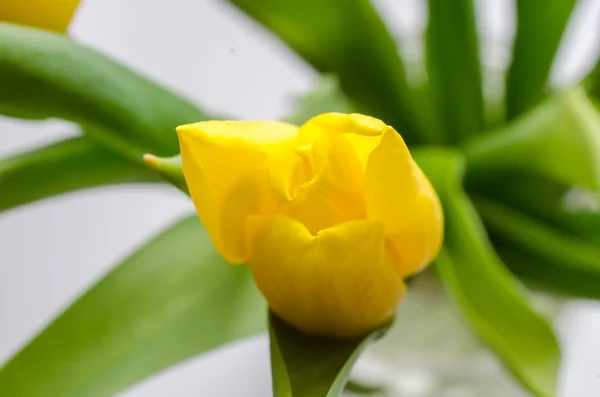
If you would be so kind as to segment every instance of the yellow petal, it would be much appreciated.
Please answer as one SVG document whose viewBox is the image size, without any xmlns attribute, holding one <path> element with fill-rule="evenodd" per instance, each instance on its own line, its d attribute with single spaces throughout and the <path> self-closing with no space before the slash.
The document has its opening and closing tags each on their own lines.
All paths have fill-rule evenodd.
<svg viewBox="0 0 600 397">
<path fill-rule="evenodd" d="M 405 285 L 386 254 L 383 223 L 364 220 L 351 221 L 320 231 L 315 237 L 298 221 L 283 215 L 250 217 L 248 228 L 251 251 L 249 261 L 256 283 L 274 312 L 288 323 L 310 334 L 347 338 L 361 335 L 370 331 L 391 317 L 405 293 Z"/>
<path fill-rule="evenodd" d="M 377 136 L 386 125 L 378 119 L 357 114 L 327 113 L 315 117 L 302 126 L 298 134 L 298 140 L 301 147 L 297 152 L 303 159 L 304 176 L 299 179 L 305 182 L 298 185 L 294 192 L 293 199 L 284 213 L 302 222 L 314 236 L 320 230 L 351 220 L 366 218 L 366 209 L 364 179 L 364 170 L 369 152 L 380 142 Z"/>
<path fill-rule="evenodd" d="M 364 189 L 364 172 L 354 152 L 343 135 L 337 131 L 325 128 L 310 121 L 299 130 L 299 140 L 305 142 L 311 139 L 315 140 L 311 143 L 300 148 L 297 152 L 302 159 L 306 174 L 312 173 L 312 178 L 295 188 L 293 198 L 290 203 L 282 212 L 302 222 L 314 236 L 320 230 L 354 219 L 364 219 L 366 215 L 366 207 Z"/>
<path fill-rule="evenodd" d="M 346 176 L 350 175 L 344 183 L 364 184 L 367 210 L 366 218 L 383 222 L 394 261 L 401 275 L 407 276 L 420 270 L 435 258 L 442 242 L 443 228 L 442 209 L 436 194 L 429 182 L 412 158 L 403 140 L 395 130 L 379 120 L 365 115 L 355 114 L 327 113 L 314 118 L 307 123 L 319 127 L 312 129 L 324 130 L 343 136 L 345 144 L 335 143 L 344 149 L 347 167 Z M 304 125 L 299 132 L 302 140 L 309 141 L 311 137 Z M 349 159 L 356 157 L 362 168 L 359 172 L 356 167 L 356 162 Z M 347 154 L 347 147 L 353 148 L 354 156 Z M 361 173 L 361 177 L 356 176 Z"/>
<path fill-rule="evenodd" d="M 369 156 L 366 171 L 366 190 L 368 219 L 384 222 L 386 236 L 390 243 L 395 262 L 401 275 L 405 277 L 420 270 L 435 258 L 441 245 L 443 236 L 443 216 L 440 202 L 430 183 L 411 156 L 403 140 L 393 128 L 389 127 L 383 132 L 380 143 Z"/>
<path fill-rule="evenodd" d="M 197 211 L 215 246 L 225 259 L 233 263 L 241 263 L 247 260 L 246 233 L 246 219 L 251 214 L 266 214 L 275 212 L 286 198 L 286 192 L 293 187 L 298 158 L 295 154 L 297 127 L 286 123 L 270 122 L 208 121 L 177 127 L 180 142 L 184 175 Z"/>
<path fill-rule="evenodd" d="M 365 169 L 370 154 L 379 143 L 381 135 L 388 126 L 380 120 L 372 117 L 360 114 L 327 113 L 318 116 L 312 119 L 308 122 L 319 126 L 323 129 L 343 134 L 346 139 L 354 151 L 361 165 Z"/>
<path fill-rule="evenodd" d="M 80 0 L 0 0 L 0 21 L 28 25 L 58 32 L 65 32 Z"/>
</svg>

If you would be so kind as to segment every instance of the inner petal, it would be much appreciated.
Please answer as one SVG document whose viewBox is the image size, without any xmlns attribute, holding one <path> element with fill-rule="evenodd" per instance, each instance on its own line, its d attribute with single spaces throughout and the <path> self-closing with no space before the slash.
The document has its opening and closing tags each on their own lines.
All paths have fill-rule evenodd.
<svg viewBox="0 0 600 397">
<path fill-rule="evenodd" d="M 316 235 L 319 231 L 347 221 L 366 218 L 366 206 L 364 182 L 364 170 L 355 152 L 344 135 L 338 131 L 306 125 L 314 131 L 314 140 L 312 144 L 300 148 L 297 152 L 300 159 L 299 166 L 306 182 L 295 187 L 293 197 L 283 210 L 285 214 L 298 220 L 305 225 L 312 235 Z M 309 179 L 305 176 L 312 170 L 315 174 Z"/>
</svg>

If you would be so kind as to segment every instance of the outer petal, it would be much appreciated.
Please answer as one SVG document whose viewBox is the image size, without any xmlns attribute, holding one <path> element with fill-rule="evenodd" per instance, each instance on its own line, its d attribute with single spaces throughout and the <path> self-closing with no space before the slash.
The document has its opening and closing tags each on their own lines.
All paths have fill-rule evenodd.
<svg viewBox="0 0 600 397">
<path fill-rule="evenodd" d="M 404 277 L 419 271 L 435 258 L 441 245 L 443 236 L 443 217 L 441 205 L 437 196 L 429 181 L 412 158 L 403 140 L 393 128 L 388 127 L 384 132 L 380 143 L 369 156 L 366 172 L 366 190 L 368 213 L 368 219 L 385 222 L 385 233 L 400 273 Z"/>
<path fill-rule="evenodd" d="M 379 222 L 361 220 L 348 222 L 319 232 L 315 237 L 298 221 L 283 215 L 252 217 L 249 226 L 251 253 L 249 261 L 257 284 L 273 311 L 286 321 L 307 333 L 339 337 L 355 337 L 370 331 L 392 316 L 405 293 L 405 285 L 387 256 L 384 239 L 384 226 Z"/>
<path fill-rule="evenodd" d="M 33 26 L 58 32 L 65 32 L 80 0 L 0 0 L 0 21 L 4 21 Z"/>
<path fill-rule="evenodd" d="M 286 123 L 270 122 L 207 121 L 178 127 L 184 175 L 197 211 L 215 246 L 225 259 L 233 263 L 245 262 L 247 258 L 246 221 L 250 214 L 266 214 L 275 212 L 286 199 L 286 191 L 293 186 L 298 159 L 295 153 L 297 127 Z"/>
</svg>

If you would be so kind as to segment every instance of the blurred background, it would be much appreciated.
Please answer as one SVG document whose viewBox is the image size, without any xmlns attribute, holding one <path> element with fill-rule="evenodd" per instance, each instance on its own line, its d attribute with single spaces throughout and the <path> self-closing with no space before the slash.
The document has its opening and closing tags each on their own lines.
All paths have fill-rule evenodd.
<svg viewBox="0 0 600 397">
<path fill-rule="evenodd" d="M 256 119 L 277 119 L 292 108 L 295 97 L 310 90 L 318 75 L 274 37 L 222 0 L 83 0 L 70 29 L 73 38 L 105 53 L 192 100 L 204 109 L 233 118 Z M 6 212 L 0 216 L 0 362 L 4 362 L 94 281 L 159 230 L 193 210 L 191 203 L 183 194 L 166 185 L 108 187 L 61 196 Z M 267 336 L 263 335 L 246 340 L 177 366 L 119 395 L 123 397 L 162 396 L 270 396 L 270 376 Z M 557 318 L 559 334 L 565 348 L 564 368 L 560 388 L 562 397 L 597 397 L 600 381 L 600 303 L 578 301 L 569 304 Z M 593 66 L 600 50 L 600 0 L 579 1 L 552 73 L 552 80 L 556 86 L 570 86 Z M 511 39 L 514 32 L 514 11 L 510 0 L 479 0 L 477 4 L 483 62 L 492 69 L 503 70 L 509 60 Z M 418 0 L 373 0 L 384 19 L 402 44 L 400 51 L 415 64 L 423 60 L 421 36 L 426 26 L 424 4 Z M 75 126 L 63 122 L 23 122 L 0 118 L 0 158 L 75 134 Z M 396 387 L 408 397 L 424 395 L 435 388 L 434 381 L 405 363 L 407 369 Z M 357 364 L 357 373 L 375 381 L 391 368 L 383 364 L 375 348 Z M 481 396 L 456 388 L 447 388 L 438 396 L 449 397 Z M 493 76 L 486 76 L 485 86 L 496 84 Z M 232 372 L 238 377 L 236 383 L 228 381 Z"/>
</svg>

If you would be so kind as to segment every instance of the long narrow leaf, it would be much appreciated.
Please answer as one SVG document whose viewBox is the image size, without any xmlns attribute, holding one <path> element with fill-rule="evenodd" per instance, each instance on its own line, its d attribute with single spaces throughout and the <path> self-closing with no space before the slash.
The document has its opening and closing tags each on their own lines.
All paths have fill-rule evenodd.
<svg viewBox="0 0 600 397">
<path fill-rule="evenodd" d="M 262 298 L 256 289 L 248 268 L 226 264 L 213 248 L 205 231 L 195 216 L 179 222 L 121 264 L 100 281 L 70 307 L 0 370 L 0 388 L 2 396 L 37 397 L 108 397 L 144 378 L 181 361 L 229 342 L 265 329 L 266 312 Z"/>
<path fill-rule="evenodd" d="M 63 36 L 49 32 L 0 22 L 0 114 L 24 118 L 38 119 L 52 117 L 73 121 L 85 127 L 87 132 L 95 139 L 99 139 L 141 163 L 141 157 L 146 151 L 165 156 L 178 154 L 178 142 L 174 129 L 178 125 L 201 120 L 207 117 L 191 104 L 98 52 L 76 43 Z"/>
<path fill-rule="evenodd" d="M 0 212 L 21 205 L 44 198 L 76 190 L 109 184 L 154 181 L 159 181 L 148 169 L 133 163 L 85 138 L 70 139 L 45 147 L 4 159 L 0 159 Z"/>
<path fill-rule="evenodd" d="M 600 190 L 600 113 L 592 104 L 582 88 L 576 89 L 554 96 L 503 129 L 475 137 L 468 142 L 465 149 L 469 166 L 468 175 L 469 183 L 481 183 L 496 177 L 516 173 L 548 178 L 566 185 L 578 185 Z"/>
<path fill-rule="evenodd" d="M 351 340 L 336 340 L 328 338 L 308 336 L 293 328 L 272 314 L 269 316 L 270 324 L 271 358 L 274 397 L 337 397 L 341 395 L 348 380 L 352 366 L 364 348 L 374 339 L 381 335 L 391 324 L 386 324 L 381 328 L 364 337 Z"/>
<path fill-rule="evenodd" d="M 558 264 L 555 262 L 550 262 L 538 257 L 534 257 L 529 253 L 505 240 L 499 235 L 492 231 L 491 234 L 498 254 L 507 265 L 510 270 L 522 280 L 533 287 L 555 293 L 576 297 L 590 299 L 600 299 L 598 296 L 598 276 L 594 274 L 591 278 L 589 273 L 576 271 L 565 268 L 564 264 Z"/>
<path fill-rule="evenodd" d="M 600 58 L 595 67 L 586 79 L 586 86 L 590 94 L 596 101 L 600 101 Z"/>
<path fill-rule="evenodd" d="M 474 8 L 472 0 L 429 0 L 429 20 L 427 32 L 427 67 L 429 82 L 429 90 L 433 99 L 440 126 L 445 134 L 445 140 L 449 142 L 455 142 L 481 131 L 483 127 L 483 101 L 481 75 L 478 47 L 478 40 Z"/>
<path fill-rule="evenodd" d="M 600 243 L 600 210 L 596 208 L 600 202 L 600 196 L 596 193 L 579 189 L 574 190 L 568 186 L 543 178 L 512 174 L 502 178 L 491 178 L 484 184 L 479 184 L 470 189 L 473 195 L 485 197 L 512 208 L 567 235 L 596 244 Z M 581 204 L 582 209 L 568 208 L 568 195 L 574 196 Z"/>
<path fill-rule="evenodd" d="M 385 397 L 388 395 L 385 388 L 377 386 L 367 385 L 352 379 L 350 379 L 346 385 L 345 390 L 347 393 L 351 393 L 351 395 L 356 396 Z"/>
<path fill-rule="evenodd" d="M 502 245 L 500 252 L 504 254 L 512 271 L 528 279 L 556 290 L 576 296 L 600 299 L 600 246 L 576 238 L 552 228 L 505 205 L 486 199 L 478 198 L 475 202 L 478 210 L 491 232 L 495 243 Z"/>
<path fill-rule="evenodd" d="M 416 142 L 425 140 L 418 133 L 410 99 L 410 95 L 403 67 L 396 44 L 368 0 L 312 0 L 292 1 L 270 0 L 228 0 L 271 30 L 292 47 L 299 54 L 321 72 L 337 74 L 344 90 L 355 101 L 364 108 L 366 112 L 380 118 L 399 129 L 408 142 Z"/>
<path fill-rule="evenodd" d="M 513 118 L 538 102 L 543 96 L 551 67 L 569 18 L 577 0 L 516 0 L 517 10 L 517 31 L 514 43 L 512 64 L 509 69 L 506 82 L 506 108 L 508 118 Z"/>
<path fill-rule="evenodd" d="M 441 198 L 444 208 L 446 231 L 443 251 L 436 262 L 437 268 L 448 291 L 472 327 L 498 355 L 526 388 L 539 397 L 555 397 L 558 368 L 560 363 L 560 351 L 551 327 L 527 302 L 518 283 L 509 273 L 495 253 L 477 213 L 460 185 L 463 172 L 463 157 L 455 151 L 440 149 L 423 149 L 413 151 L 415 158 L 432 182 Z"/>
</svg>

